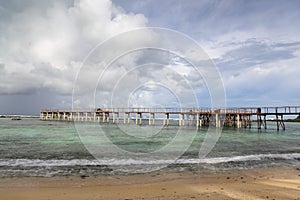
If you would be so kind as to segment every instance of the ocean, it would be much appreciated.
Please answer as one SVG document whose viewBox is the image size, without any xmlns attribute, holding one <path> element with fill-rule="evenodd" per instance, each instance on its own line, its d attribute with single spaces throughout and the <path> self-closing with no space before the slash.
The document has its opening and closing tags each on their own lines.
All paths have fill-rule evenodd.
<svg viewBox="0 0 300 200">
<path fill-rule="evenodd" d="M 259 130 L 255 127 L 243 129 L 223 128 L 220 136 L 207 155 L 199 157 L 199 151 L 205 139 L 208 129 L 204 127 L 198 130 L 193 126 L 186 126 L 182 128 L 175 126 L 152 126 L 144 125 L 138 126 L 133 123 L 125 125 L 88 123 L 75 124 L 71 122 L 51 121 L 42 121 L 36 118 L 26 118 L 15 121 L 4 117 L 0 122 L 0 177 L 12 177 L 37 176 L 41 177 L 62 176 L 89 176 L 136 173 L 146 172 L 155 170 L 178 171 L 216 171 L 235 170 L 268 167 L 300 166 L 300 123 L 286 123 L 286 131 L 277 131 L 275 122 L 268 122 L 268 130 Z M 176 145 L 168 147 L 169 143 L 174 139 L 179 132 L 184 137 L 178 137 Z M 97 149 L 97 154 L 90 153 L 92 148 Z M 98 133 L 99 128 L 105 135 Z M 122 152 L 130 152 L 124 156 Z M 88 134 L 85 135 L 85 129 Z M 161 152 L 156 154 L 152 152 Z"/>
</svg>

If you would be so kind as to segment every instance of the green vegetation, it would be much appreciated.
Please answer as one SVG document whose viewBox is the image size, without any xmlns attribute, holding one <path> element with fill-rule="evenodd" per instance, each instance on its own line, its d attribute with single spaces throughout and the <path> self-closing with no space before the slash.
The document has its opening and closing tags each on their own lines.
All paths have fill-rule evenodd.
<svg viewBox="0 0 300 200">
<path fill-rule="evenodd" d="M 2 115 L 1 114 L 0 118 L 6 118 L 6 116 Z"/>
</svg>

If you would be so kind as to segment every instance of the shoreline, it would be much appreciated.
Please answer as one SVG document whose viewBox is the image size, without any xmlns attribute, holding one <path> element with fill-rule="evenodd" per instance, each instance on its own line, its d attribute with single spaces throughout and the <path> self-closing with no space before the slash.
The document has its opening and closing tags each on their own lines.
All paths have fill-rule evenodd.
<svg viewBox="0 0 300 200">
<path fill-rule="evenodd" d="M 123 175 L 100 175 L 93 177 L 80 177 L 76 176 L 56 177 L 22 177 L 4 178 L 0 179 L 0 199 L 10 199 L 14 200 L 21 199 L 99 199 L 300 199 L 300 171 L 299 167 L 281 167 L 259 168 L 244 170 L 238 170 L 214 172 L 191 172 L 187 171 L 181 172 L 176 172 L 160 171 L 143 174 Z"/>
</svg>

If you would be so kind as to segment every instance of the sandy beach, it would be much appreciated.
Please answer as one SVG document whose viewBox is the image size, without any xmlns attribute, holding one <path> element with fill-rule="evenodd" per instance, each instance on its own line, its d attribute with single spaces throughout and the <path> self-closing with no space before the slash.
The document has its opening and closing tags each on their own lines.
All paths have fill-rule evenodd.
<svg viewBox="0 0 300 200">
<path fill-rule="evenodd" d="M 113 176 L 105 175 L 94 177 L 77 177 L 73 176 L 65 177 L 56 177 L 42 178 L 34 177 L 12 178 L 2 178 L 0 181 L 0 199 L 23 199 L 39 200 L 62 199 L 136 199 L 300 199 L 300 172 L 299 168 L 265 168 L 257 169 L 236 171 L 212 172 L 207 173 L 201 172 L 154 172 L 145 174 L 125 175 L 115 175 Z"/>
</svg>

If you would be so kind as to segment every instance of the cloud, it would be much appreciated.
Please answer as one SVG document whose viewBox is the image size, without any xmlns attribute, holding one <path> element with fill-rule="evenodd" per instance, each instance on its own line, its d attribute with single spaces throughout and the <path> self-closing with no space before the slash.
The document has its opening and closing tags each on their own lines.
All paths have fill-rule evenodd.
<svg viewBox="0 0 300 200">
<path fill-rule="evenodd" d="M 296 77 L 300 74 L 300 70 L 297 63 L 300 61 L 300 49 L 299 42 L 276 43 L 269 40 L 260 40 L 256 38 L 251 40 L 236 42 L 230 42 L 227 44 L 220 45 L 220 48 L 227 47 L 228 51 L 218 58 L 215 61 L 221 71 L 227 93 L 228 101 L 229 105 L 238 105 L 245 104 L 254 106 L 256 105 L 260 106 L 273 105 L 275 106 L 285 104 L 298 104 L 299 96 L 294 91 L 298 90 L 299 81 Z"/>
<path fill-rule="evenodd" d="M 276 43 L 255 38 L 256 39 L 250 39 L 245 41 L 235 42 L 231 42 L 228 44 L 223 44 L 219 46 L 229 47 L 229 50 L 214 61 L 218 64 L 223 68 L 227 68 L 230 70 L 237 70 L 258 65 L 269 63 L 275 63 L 278 61 L 291 59 L 297 57 L 293 54 L 300 49 L 300 45 L 298 45 L 298 42 L 288 43 Z"/>
<path fill-rule="evenodd" d="M 47 91 L 58 98 L 62 106 L 71 106 L 66 98 L 71 96 L 74 81 L 83 61 L 95 46 L 120 33 L 146 26 L 156 26 L 174 29 L 190 36 L 200 44 L 220 70 L 226 88 L 228 101 L 232 105 L 243 105 L 266 104 L 270 101 L 286 104 L 300 101 L 300 96 L 296 93 L 298 82 L 300 55 L 299 1 L 292 0 L 287 3 L 279 0 L 271 1 L 255 1 L 215 0 L 211 1 L 169 0 L 159 2 L 148 0 L 98 0 L 36 1 L 32 0 L 22 1 L 13 0 L 0 2 L 0 95 L 10 100 L 14 96 L 35 95 Z M 95 51 L 93 56 L 85 62 L 87 69 L 81 71 L 80 88 L 78 88 L 80 95 L 85 95 L 91 89 L 99 89 L 98 104 L 109 105 L 112 91 L 118 91 L 115 101 L 119 100 L 119 105 L 130 99 L 142 105 L 149 105 L 153 102 L 170 102 L 174 99 L 163 87 L 168 87 L 181 96 L 182 101 L 188 106 L 194 91 L 200 103 L 201 107 L 209 105 L 210 95 L 204 77 L 199 76 L 190 64 L 172 54 L 188 55 L 197 60 L 196 65 L 205 66 L 211 64 L 205 53 L 199 55 L 193 51 L 193 47 L 187 47 L 185 43 L 175 40 L 163 40 L 153 32 L 133 35 L 124 40 L 117 40 L 104 51 Z M 97 86 L 97 81 L 107 64 L 102 60 L 126 49 L 131 49 L 138 45 L 151 46 L 168 42 L 170 48 L 181 46 L 178 51 L 170 52 L 147 50 L 130 52 L 111 64 Z M 131 92 L 141 85 L 135 94 Z M 122 80 L 116 88 L 118 79 Z"/>
<path fill-rule="evenodd" d="M 159 50 L 148 49 L 144 49 L 139 51 L 135 51 L 125 55 L 110 65 L 108 69 L 102 72 L 96 90 L 96 101 L 99 106 L 108 106 L 120 107 L 129 106 L 127 102 L 135 102 L 134 105 L 138 102 L 140 106 L 147 107 L 155 105 L 166 104 L 166 102 L 175 102 L 174 97 L 179 98 L 182 105 L 191 105 L 195 106 L 195 101 L 193 100 L 193 93 L 195 89 L 204 86 L 203 80 L 197 71 L 193 67 L 177 57 L 170 57 L 170 53 Z M 77 102 L 91 102 L 86 94 L 85 99 Z M 82 100 L 81 90 L 77 93 Z M 82 80 L 86 80 L 86 76 L 83 74 Z M 138 60 L 133 60 L 129 58 L 138 58 Z M 95 85 L 89 87 L 95 89 Z M 149 58 L 151 52 L 152 59 Z M 89 75 L 89 80 L 91 80 L 91 75 Z M 94 90 L 89 92 L 93 94 Z M 91 81 L 94 83 L 97 81 Z M 87 87 L 85 87 L 87 92 Z"/>
<path fill-rule="evenodd" d="M 0 71 L 4 71 L 5 67 L 5 64 L 1 63 L 0 64 Z"/>
<path fill-rule="evenodd" d="M 255 37 L 259 37 L 263 36 L 270 37 L 279 36 L 288 37 L 291 39 L 297 38 L 300 30 L 298 19 L 300 14 L 298 10 L 300 2 L 296 0 L 292 0 L 287 3 L 280 0 L 269 1 L 225 0 L 206 0 L 202 1 L 184 0 L 166 0 L 159 3 L 149 0 L 140 1 L 136 0 L 126 1 L 128 0 L 113 0 L 127 11 L 143 13 L 149 20 L 150 26 L 161 26 L 177 30 L 186 33 L 194 38 L 198 41 L 214 40 L 218 37 L 229 35 L 234 36 L 233 32 L 245 32 Z"/>
<path fill-rule="evenodd" d="M 128 11 L 135 11 L 143 13 L 149 20 L 150 26 L 162 26 L 178 30 L 189 35 L 199 43 L 217 66 L 221 73 L 226 87 L 228 102 L 232 105 L 242 105 L 267 104 L 276 99 L 277 103 L 287 104 L 299 101 L 300 96 L 293 92 L 297 90 L 298 80 L 295 76 L 300 74 L 298 64 L 300 61 L 300 57 L 299 53 L 300 49 L 299 43 L 300 39 L 300 26 L 299 21 L 300 15 L 298 7 L 300 6 L 299 1 L 292 0 L 287 3 L 279 0 L 271 1 L 248 1 L 244 0 L 240 1 L 232 0 L 226 1 L 222 0 L 212 1 L 178 1 L 168 0 L 164 1 L 159 4 L 149 0 L 143 1 L 133 0 L 129 2 L 124 0 L 113 0 Z M 202 94 L 199 99 L 204 96 L 207 94 Z M 247 97 L 252 101 L 247 101 Z M 277 84 L 274 83 L 275 79 Z"/>
<path fill-rule="evenodd" d="M 29 3 L 23 2 L 23 7 L 16 5 L 14 1 L 11 3 L 4 3 L 1 8 L 7 9 L 11 12 L 5 12 L 0 22 L 1 31 L 0 50 L 0 60 L 6 67 L 6 74 L 1 73 L 0 94 L 8 94 L 29 93 L 39 89 L 50 89 L 62 94 L 71 94 L 76 72 L 79 68 L 82 61 L 92 48 L 96 45 L 114 35 L 138 27 L 146 26 L 147 20 L 142 14 L 127 13 L 119 7 L 114 5 L 111 1 L 107 0 L 96 1 L 94 0 L 87 0 L 83 1 L 74 1 L 74 5 L 67 2 L 59 1 L 47 2 L 43 1 L 38 3 L 34 2 Z"/>
</svg>

